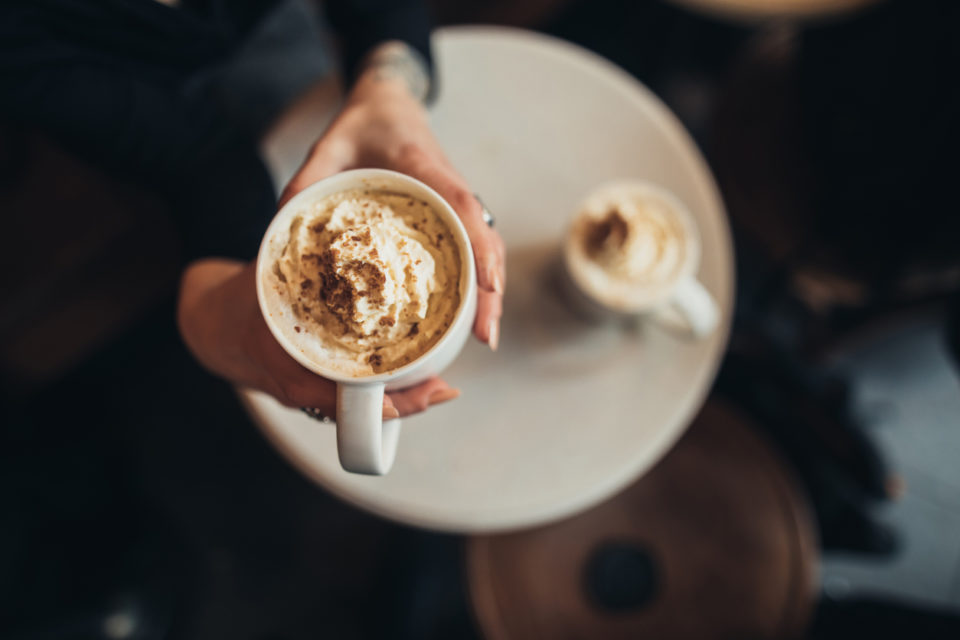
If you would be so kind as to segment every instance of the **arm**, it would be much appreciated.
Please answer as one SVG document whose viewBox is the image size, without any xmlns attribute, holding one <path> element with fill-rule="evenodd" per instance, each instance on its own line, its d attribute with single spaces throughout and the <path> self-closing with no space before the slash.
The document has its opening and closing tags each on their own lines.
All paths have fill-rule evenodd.
<svg viewBox="0 0 960 640">
<path fill-rule="evenodd" d="M 424 0 L 329 0 L 323 4 L 327 16 L 336 34 L 340 37 L 345 77 L 350 85 L 354 84 L 363 70 L 368 66 L 370 53 L 384 43 L 393 42 L 407 46 L 405 57 L 414 61 L 423 68 L 429 90 L 432 78 L 432 54 L 430 46 L 431 19 Z"/>
</svg>

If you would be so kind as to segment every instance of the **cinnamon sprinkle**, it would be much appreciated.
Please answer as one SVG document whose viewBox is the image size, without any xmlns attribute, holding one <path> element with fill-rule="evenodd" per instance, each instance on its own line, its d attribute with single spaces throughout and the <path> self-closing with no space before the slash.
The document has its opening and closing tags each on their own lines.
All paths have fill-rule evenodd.
<svg viewBox="0 0 960 640">
<path fill-rule="evenodd" d="M 606 249 L 620 249 L 626 241 L 628 230 L 627 222 L 619 210 L 611 209 L 602 220 L 588 222 L 584 239 L 584 247 L 589 256 L 595 257 Z"/>
</svg>

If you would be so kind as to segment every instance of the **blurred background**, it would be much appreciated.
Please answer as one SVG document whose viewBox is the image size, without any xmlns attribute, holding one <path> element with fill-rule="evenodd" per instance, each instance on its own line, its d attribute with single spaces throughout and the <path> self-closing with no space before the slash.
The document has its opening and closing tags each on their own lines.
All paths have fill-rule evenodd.
<svg viewBox="0 0 960 640">
<path fill-rule="evenodd" d="M 500 24 L 536 30 L 572 41 L 609 59 L 645 83 L 674 111 L 694 136 L 717 178 L 733 227 L 737 256 L 737 308 L 731 342 L 706 411 L 673 453 L 617 500 L 650 500 L 651 487 L 678 487 L 683 447 L 710 446 L 711 424 L 751 434 L 729 453 L 744 470 L 763 456 L 789 484 L 784 494 L 799 542 L 789 551 L 799 582 L 778 606 L 797 612 L 772 625 L 759 625 L 751 593 L 710 637 L 960 637 L 960 214 L 953 193 L 960 130 L 958 4 L 949 0 L 764 1 L 760 0 L 432 0 L 437 24 Z M 389 523 L 345 505 L 298 474 L 269 447 L 239 406 L 231 387 L 199 370 L 179 341 L 173 322 L 173 302 L 184 245 L 165 205 L 146 190 L 116 180 L 63 148 L 53 136 L 0 118 L 0 206 L 8 231 L 0 271 L 3 300 L 0 327 L 0 638 L 425 638 L 518 637 L 508 617 L 525 615 L 520 604 L 497 622 L 477 602 L 477 563 L 491 563 L 486 575 L 538 584 L 538 593 L 515 593 L 518 604 L 550 596 L 551 568 L 521 561 L 543 539 L 512 537 L 512 555 L 490 551 L 501 542 L 427 533 Z M 678 597 L 654 567 L 672 541 L 658 538 L 643 550 L 606 545 L 599 537 L 581 592 L 603 616 L 641 610 L 659 625 L 657 637 L 691 637 L 679 622 L 690 610 L 711 609 L 710 589 Z M 261 48 L 224 73 L 229 89 L 242 97 L 271 57 L 295 61 L 279 79 L 291 100 L 335 68 L 333 60 L 283 48 L 286 30 L 307 29 L 321 51 L 333 50 L 312 10 L 293 0 L 264 20 Z M 750 573 L 762 557 L 714 548 L 722 586 Z M 264 130 L 285 105 L 255 101 L 235 119 L 252 130 Z M 555 530 L 561 553 L 567 536 L 592 537 L 591 521 L 602 530 L 602 507 L 573 532 Z M 562 637 L 608 637 L 569 620 Z"/>
</svg>

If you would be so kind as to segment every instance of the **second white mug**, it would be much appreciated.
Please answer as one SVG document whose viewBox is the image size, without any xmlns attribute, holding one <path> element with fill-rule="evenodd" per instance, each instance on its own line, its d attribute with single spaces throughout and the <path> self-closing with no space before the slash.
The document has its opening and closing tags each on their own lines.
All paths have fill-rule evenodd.
<svg viewBox="0 0 960 640">
<path fill-rule="evenodd" d="M 645 318 L 651 320 L 684 337 L 701 338 L 708 336 L 716 329 L 720 319 L 720 311 L 713 297 L 696 277 L 701 255 L 701 241 L 694 217 L 684 204 L 670 192 L 652 183 L 634 180 L 626 180 L 604 184 L 592 192 L 580 206 L 578 220 L 587 207 L 603 208 L 608 201 L 625 198 L 646 205 L 656 206 L 679 229 L 676 240 L 682 250 L 682 260 L 666 281 L 641 286 L 625 283 L 607 284 L 599 266 L 590 263 L 580 245 L 583 239 L 575 234 L 576 218 L 568 231 L 562 251 L 561 283 L 564 295 L 581 315 L 598 320 Z"/>
</svg>

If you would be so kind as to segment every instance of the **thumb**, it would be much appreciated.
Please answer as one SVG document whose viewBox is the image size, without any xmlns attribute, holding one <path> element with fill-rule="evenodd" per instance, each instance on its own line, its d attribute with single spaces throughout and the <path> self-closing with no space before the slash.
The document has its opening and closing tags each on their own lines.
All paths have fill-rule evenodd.
<svg viewBox="0 0 960 640">
<path fill-rule="evenodd" d="M 278 204 L 278 209 L 306 187 L 320 180 L 345 169 L 353 163 L 355 155 L 355 149 L 349 142 L 336 138 L 329 138 L 324 136 L 313 147 L 298 171 L 288 183 L 281 194 Z"/>
</svg>

